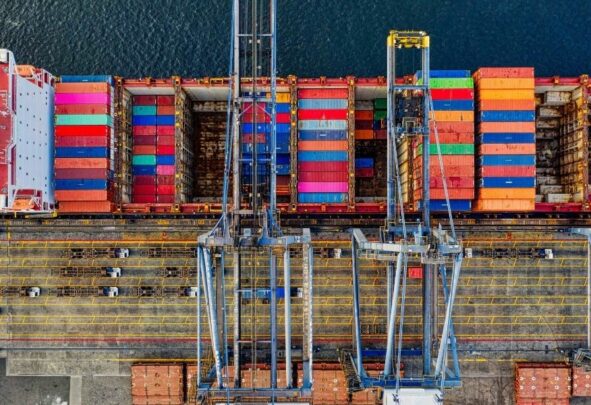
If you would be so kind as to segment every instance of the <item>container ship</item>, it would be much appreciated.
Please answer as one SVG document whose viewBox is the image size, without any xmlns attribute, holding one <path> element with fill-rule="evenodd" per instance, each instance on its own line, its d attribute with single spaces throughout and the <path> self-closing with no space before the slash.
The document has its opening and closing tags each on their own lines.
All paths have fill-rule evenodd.
<svg viewBox="0 0 591 405">
<path fill-rule="evenodd" d="M 63 76 L 55 78 L 44 70 L 16 65 L 11 52 L 3 51 L 2 107 L 7 124 L 2 127 L 2 200 L 6 209 L 18 212 L 23 193 L 33 193 L 41 202 L 37 209 L 57 209 L 58 214 L 93 213 L 186 213 L 219 212 L 224 166 L 224 148 L 229 78 L 203 78 L 129 79 L 113 76 Z M 475 71 L 432 71 L 433 137 L 437 131 L 453 212 L 476 213 L 533 213 L 588 212 L 588 172 L 589 82 L 587 74 L 572 78 L 550 77 L 536 78 L 532 68 L 482 68 Z M 290 76 L 277 82 L 277 205 L 284 213 L 385 213 L 386 78 L 300 78 Z M 405 205 L 409 211 L 421 211 L 421 145 L 415 140 L 404 140 L 399 147 Z M 242 155 L 247 158 L 254 153 L 262 157 L 269 154 L 270 118 L 262 112 L 244 116 Z M 442 183 L 438 178 L 437 144 L 430 145 L 434 178 L 430 179 L 432 211 L 446 211 Z M 261 93 L 270 92 L 270 82 L 259 78 L 256 87 Z M 414 83 L 420 82 L 420 72 L 399 80 Z M 249 165 L 243 165 L 242 176 L 250 176 Z M 257 138 L 257 150 L 253 152 L 250 137 Z M 259 173 L 263 187 L 269 174 Z M 242 83 L 245 91 L 253 86 L 246 80 Z M 44 109 L 31 115 L 32 106 Z"/>
<path fill-rule="evenodd" d="M 0 271 L 0 342 L 8 376 L 29 385 L 28 376 L 69 376 L 70 403 L 100 403 L 94 387 L 99 386 L 114 404 L 194 404 L 198 381 L 216 386 L 215 378 L 206 373 L 215 361 L 209 341 L 204 303 L 196 313 L 198 237 L 219 223 L 224 184 L 229 78 L 125 78 L 114 75 L 58 76 L 30 65 L 17 65 L 12 52 L 0 49 L 0 200 L 2 212 Z M 591 397 L 587 356 L 578 349 L 591 346 L 589 271 L 589 139 L 589 79 L 585 73 L 577 77 L 537 77 L 530 67 L 483 67 L 476 70 L 431 70 L 429 84 L 432 101 L 429 194 L 434 226 L 449 228 L 451 208 L 464 256 L 453 316 L 464 384 L 446 395 L 456 403 L 499 404 L 577 404 Z M 350 228 L 363 228 L 372 241 L 379 240 L 386 216 L 387 142 L 387 79 L 383 77 L 301 78 L 290 74 L 276 80 L 276 126 L 270 127 L 271 85 L 269 78 L 243 79 L 240 92 L 248 97 L 255 88 L 259 110 L 244 111 L 241 124 L 241 185 L 258 178 L 258 193 L 268 195 L 270 173 L 251 162 L 269 158 L 273 128 L 276 134 L 277 203 L 281 225 L 288 235 L 306 226 L 313 233 L 311 257 L 299 252 L 277 258 L 277 269 L 290 262 L 294 270 L 290 286 L 282 276 L 277 277 L 278 324 L 286 323 L 285 306 L 290 301 L 294 364 L 304 357 L 305 316 L 314 316 L 313 390 L 305 404 L 375 404 L 383 401 L 379 390 L 361 390 L 350 357 L 354 338 L 352 285 L 357 282 L 363 297 L 359 311 L 367 376 L 382 376 L 390 293 L 379 256 L 353 256 Z M 223 299 L 231 309 L 236 301 L 249 314 L 240 331 L 243 345 L 256 355 L 269 340 L 269 259 L 259 252 L 247 251 L 215 262 L 223 277 L 215 277 L 216 288 L 231 284 L 235 259 L 244 273 L 239 296 L 227 289 Z M 397 143 L 402 204 L 411 223 L 425 209 L 423 179 L 424 149 L 420 138 L 402 138 Z M 404 354 L 421 353 L 423 268 L 413 261 L 408 266 Z M 268 363 L 243 359 L 241 381 L 232 381 L 232 365 L 223 369 L 225 383 L 254 389 L 268 387 L 272 377 Z M 301 386 L 306 374 L 297 364 L 289 375 L 283 347 L 278 353 L 279 386 Z M 400 96 L 398 107 L 406 111 L 408 129 L 424 118 L 413 97 Z M 314 259 L 314 307 L 305 313 L 305 264 Z M 199 369 L 196 363 L 196 330 L 203 327 L 204 346 Z M 420 84 L 424 79 L 420 70 L 398 79 L 398 85 Z M 445 313 L 445 296 L 433 294 L 436 309 Z M 410 362 L 399 365 L 409 376 L 415 366 Z M 359 264 L 358 280 L 350 273 L 353 261 Z M 436 315 L 433 329 L 444 327 Z"/>
</svg>

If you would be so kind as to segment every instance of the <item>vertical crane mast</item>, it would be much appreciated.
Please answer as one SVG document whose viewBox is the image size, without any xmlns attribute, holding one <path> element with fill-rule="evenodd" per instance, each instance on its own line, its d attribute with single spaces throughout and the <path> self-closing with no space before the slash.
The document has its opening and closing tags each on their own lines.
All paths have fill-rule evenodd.
<svg viewBox="0 0 591 405">
<path fill-rule="evenodd" d="M 211 371 L 202 366 L 201 355 L 203 338 L 199 320 L 197 330 L 198 398 L 215 398 L 223 395 L 224 399 L 241 400 L 257 399 L 274 401 L 279 398 L 291 398 L 310 395 L 312 382 L 313 334 L 312 310 L 313 260 L 310 230 L 302 229 L 299 235 L 283 235 L 278 222 L 276 203 L 276 99 L 277 83 L 276 0 L 232 0 L 232 31 L 226 141 L 222 215 L 216 226 L 207 233 L 199 236 L 197 249 L 198 287 L 197 317 L 201 314 L 203 296 L 213 359 Z M 302 332 L 301 355 L 302 385 L 293 384 L 292 368 L 293 364 L 291 332 L 291 255 L 293 245 L 300 245 L 302 258 Z M 278 324 L 277 267 L 279 255 L 283 255 L 285 336 L 283 340 L 285 355 L 285 386 L 278 386 Z M 241 388 L 241 364 L 243 360 L 256 364 L 262 352 L 270 358 L 270 383 L 268 387 Z M 227 308 L 224 279 L 227 256 L 232 258 L 232 270 L 233 324 L 231 329 L 233 376 L 227 375 L 230 362 Z M 268 331 L 263 329 L 264 322 L 257 322 L 257 298 L 261 291 L 270 298 Z M 263 153 L 259 153 L 260 139 L 258 120 L 264 126 L 269 125 L 267 144 Z M 258 258 L 268 258 L 268 274 L 260 274 L 263 270 L 257 268 Z M 246 143 L 243 122 L 251 126 L 251 139 Z M 258 286 L 255 281 L 260 277 L 269 280 L 268 285 Z M 250 323 L 243 322 L 247 309 L 252 319 Z M 242 147 L 249 144 L 251 152 L 248 156 Z M 229 184 L 232 184 L 232 204 L 229 198 Z M 249 259 L 248 269 L 243 266 L 244 259 Z M 205 371 L 209 379 L 202 376 Z"/>
<path fill-rule="evenodd" d="M 431 228 L 430 201 L 430 134 L 434 133 L 444 184 L 445 179 L 436 125 L 431 119 L 432 104 L 429 89 L 430 64 L 429 60 L 430 40 L 424 31 L 390 31 L 387 42 L 387 211 L 386 225 L 380 242 L 370 242 L 359 228 L 352 231 L 352 254 L 355 345 L 355 355 L 341 360 L 350 361 L 357 374 L 360 388 L 381 387 L 384 391 L 384 404 L 405 403 L 406 396 L 424 395 L 423 399 L 442 397 L 442 388 L 458 386 L 460 382 L 459 366 L 451 316 L 462 260 L 462 246 L 456 239 L 452 216 L 449 210 L 451 235 L 439 228 Z M 369 377 L 363 367 L 361 325 L 360 319 L 359 262 L 363 258 L 383 261 L 386 265 L 387 282 L 388 312 L 386 319 L 387 333 L 383 374 L 378 377 Z M 405 307 L 407 266 L 410 255 L 419 256 L 423 267 L 422 350 L 417 354 L 421 357 L 407 360 L 422 371 L 417 375 L 408 370 L 402 378 L 401 365 Z M 400 165 L 398 158 L 398 146 L 407 138 L 419 138 L 422 143 L 422 222 L 418 224 L 406 224 Z M 397 50 L 415 49 L 421 52 L 422 83 L 398 83 L 396 76 Z M 436 316 L 437 300 L 436 295 L 437 273 L 440 277 L 445 306 L 441 337 L 436 336 L 438 331 Z M 453 370 L 447 367 L 448 350 L 452 354 Z M 446 268 L 449 264 L 453 268 L 451 279 L 448 284 Z M 418 114 L 405 107 L 405 103 L 415 106 Z"/>
</svg>

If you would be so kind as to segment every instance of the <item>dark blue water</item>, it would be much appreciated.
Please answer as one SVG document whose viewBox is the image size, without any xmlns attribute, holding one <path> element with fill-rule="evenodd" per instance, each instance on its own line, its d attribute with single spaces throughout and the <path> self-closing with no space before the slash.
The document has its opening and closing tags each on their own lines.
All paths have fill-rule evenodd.
<svg viewBox="0 0 591 405">
<path fill-rule="evenodd" d="M 372 76 L 385 74 L 385 39 L 389 28 L 427 30 L 432 36 L 432 69 L 474 69 L 480 66 L 535 66 L 538 76 L 555 75 L 568 76 L 591 72 L 591 3 L 587 0 L 540 0 L 536 1 L 502 0 L 493 1 L 479 0 L 278 0 L 279 68 L 281 74 L 293 73 L 299 76 L 340 76 L 345 75 Z M 0 2 L 0 46 L 13 50 L 19 63 L 30 63 L 44 67 L 57 74 L 107 73 L 133 77 L 181 75 L 186 76 L 225 75 L 227 71 L 230 11 L 231 0 L 4 0 Z M 417 61 L 405 60 L 408 66 Z"/>
</svg>

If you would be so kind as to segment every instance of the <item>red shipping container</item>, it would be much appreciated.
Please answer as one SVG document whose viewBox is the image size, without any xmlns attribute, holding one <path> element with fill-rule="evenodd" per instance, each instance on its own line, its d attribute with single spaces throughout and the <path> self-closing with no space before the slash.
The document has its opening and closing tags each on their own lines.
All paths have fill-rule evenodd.
<svg viewBox="0 0 591 405">
<path fill-rule="evenodd" d="M 356 129 L 355 132 L 355 140 L 373 140 L 374 138 L 374 131 L 370 129 Z"/>
<path fill-rule="evenodd" d="M 359 168 L 355 169 L 355 177 L 362 178 L 370 178 L 374 177 L 375 173 L 373 168 Z"/>
<path fill-rule="evenodd" d="M 157 134 L 157 127 L 155 126 L 133 126 L 132 131 L 133 135 L 136 136 L 153 136 Z"/>
<path fill-rule="evenodd" d="M 163 175 L 160 175 L 156 176 L 156 181 L 158 185 L 174 185 L 175 183 L 175 176 Z"/>
<path fill-rule="evenodd" d="M 480 78 L 527 78 L 534 77 L 534 67 L 481 67 L 475 72 L 473 76 L 476 81 Z"/>
<path fill-rule="evenodd" d="M 74 168 L 72 169 L 87 168 L 94 168 L 107 169 L 109 166 L 109 160 L 105 158 L 82 158 L 84 159 L 76 158 L 56 158 L 54 161 L 54 169 L 67 169 Z"/>
<path fill-rule="evenodd" d="M 173 136 L 158 136 L 157 138 L 157 142 L 156 142 L 158 146 L 167 145 L 175 145 L 175 137 Z"/>
<path fill-rule="evenodd" d="M 474 177 L 468 177 L 460 176 L 462 177 L 454 176 L 446 176 L 448 190 L 454 188 L 475 188 L 475 182 Z M 429 183 L 431 188 L 443 188 L 443 178 L 440 176 L 431 176 Z M 421 178 L 418 178 L 417 181 L 422 188 L 422 183 Z M 473 171 L 471 174 L 473 176 Z"/>
<path fill-rule="evenodd" d="M 169 126 L 158 126 L 157 128 L 156 135 L 161 136 L 174 136 L 175 134 L 175 127 L 171 125 Z"/>
<path fill-rule="evenodd" d="M 156 203 L 156 195 L 132 195 L 132 202 L 135 203 L 146 203 L 144 204 Z"/>
<path fill-rule="evenodd" d="M 355 123 L 355 129 L 358 130 L 373 130 L 373 121 L 363 120 L 356 120 Z"/>
<path fill-rule="evenodd" d="M 423 277 L 423 271 L 422 267 L 410 267 L 409 265 L 408 270 L 408 277 L 411 279 L 422 279 Z"/>
<path fill-rule="evenodd" d="M 135 145 L 155 145 L 156 143 L 156 137 L 157 136 L 154 135 L 150 136 L 140 136 L 134 137 L 133 141 Z"/>
<path fill-rule="evenodd" d="M 156 96 L 144 95 L 133 96 L 133 104 L 136 105 L 156 105 L 157 103 L 157 98 Z"/>
<path fill-rule="evenodd" d="M 349 177 L 348 173 L 344 171 L 340 172 L 318 171 L 311 171 L 309 172 L 300 172 L 298 175 L 298 180 L 301 182 L 347 182 Z"/>
<path fill-rule="evenodd" d="M 373 110 L 356 110 L 355 113 L 355 120 L 362 121 L 373 121 Z"/>
<path fill-rule="evenodd" d="M 109 147 L 109 140 L 107 136 L 55 136 L 55 146 L 58 147 Z"/>
<path fill-rule="evenodd" d="M 448 195 L 450 199 L 474 199 L 475 191 L 474 193 L 474 188 L 466 188 L 462 189 L 456 188 L 448 188 Z M 438 199 L 442 200 L 445 199 L 445 191 L 441 188 L 430 188 L 430 199 Z M 416 201 L 422 199 L 422 189 L 414 190 L 414 197 Z"/>
<path fill-rule="evenodd" d="M 64 213 L 77 213 L 81 212 L 90 213 L 106 213 L 114 211 L 114 204 L 109 201 L 78 201 L 74 202 L 70 201 L 61 201 L 59 204 L 59 212 Z"/>
<path fill-rule="evenodd" d="M 175 146 L 173 145 L 160 145 L 156 147 L 156 154 L 159 155 L 174 155 L 175 153 Z"/>
<path fill-rule="evenodd" d="M 96 125 L 85 126 L 83 125 L 73 125 L 61 126 L 55 126 L 55 135 L 58 136 L 109 136 L 111 132 L 112 128 L 108 126 Z"/>
<path fill-rule="evenodd" d="M 174 194 L 166 195 L 162 194 L 164 195 L 158 195 L 157 198 L 157 203 L 161 203 L 172 204 L 175 202 L 175 196 Z"/>
<path fill-rule="evenodd" d="M 276 116 L 276 122 L 279 123 L 291 123 L 291 114 L 289 113 L 277 113 Z"/>
<path fill-rule="evenodd" d="M 375 136 L 375 139 L 386 140 L 387 138 L 387 130 L 383 129 L 379 130 L 375 130 L 374 132 Z"/>
<path fill-rule="evenodd" d="M 455 176 L 464 176 L 473 177 L 475 173 L 475 167 L 472 165 L 445 165 L 444 168 L 444 172 L 446 177 Z M 439 165 L 431 164 L 430 169 L 431 176 L 436 177 L 438 176 L 441 177 L 441 171 Z M 422 177 L 422 165 L 418 165 L 418 166 L 414 168 L 413 172 L 416 178 Z"/>
<path fill-rule="evenodd" d="M 257 123 L 268 123 L 271 121 L 270 117 L 271 116 L 261 112 L 255 115 L 250 112 L 249 112 L 242 114 L 242 122 L 245 123 L 251 123 L 255 122 L 255 118 Z"/>
<path fill-rule="evenodd" d="M 298 98 L 301 99 L 347 99 L 349 95 L 348 89 L 344 88 L 312 88 L 308 89 L 298 89 Z"/>
<path fill-rule="evenodd" d="M 133 180 L 132 181 L 134 185 L 156 185 L 157 180 L 156 176 L 142 175 L 140 176 L 133 176 Z"/>
<path fill-rule="evenodd" d="M 348 110 L 344 109 L 336 110 L 318 110 L 299 109 L 297 113 L 298 115 L 298 120 L 344 120 L 348 119 Z"/>
<path fill-rule="evenodd" d="M 132 194 L 137 195 L 143 195 L 156 194 L 157 185 L 142 185 L 134 184 L 132 188 Z"/>
<path fill-rule="evenodd" d="M 438 134 L 447 133 L 474 133 L 475 131 L 474 123 L 467 121 L 436 121 L 435 125 L 437 129 Z M 434 136 L 435 130 L 431 122 L 430 134 Z"/>
<path fill-rule="evenodd" d="M 158 105 L 157 110 L 157 115 L 175 115 L 175 106 L 162 105 Z"/>
<path fill-rule="evenodd" d="M 248 144 L 252 143 L 253 138 L 253 134 L 242 134 L 242 143 L 248 143 Z M 263 134 L 257 134 L 256 137 L 256 141 L 258 144 L 262 143 L 266 143 L 266 134 L 262 133 Z"/>
<path fill-rule="evenodd" d="M 55 105 L 55 114 L 110 114 L 111 108 L 108 104 L 64 104 L 62 105 Z"/>
<path fill-rule="evenodd" d="M 474 100 L 474 91 L 471 89 L 431 89 L 430 92 L 433 100 Z"/>
<path fill-rule="evenodd" d="M 330 161 L 326 162 L 298 162 L 298 172 L 319 171 L 324 171 L 341 172 L 343 171 L 348 173 L 349 167 L 348 162 L 336 161 Z"/>
<path fill-rule="evenodd" d="M 175 191 L 175 186 L 173 185 L 163 184 L 159 184 L 157 187 L 157 194 L 162 195 L 174 195 Z"/>
<path fill-rule="evenodd" d="M 55 178 L 58 179 L 108 179 L 108 169 L 79 168 L 70 168 L 68 169 L 55 169 Z"/>
<path fill-rule="evenodd" d="M 157 105 L 168 106 L 174 106 L 175 104 L 175 96 L 173 95 L 161 95 L 157 96 Z"/>
<path fill-rule="evenodd" d="M 58 201 L 108 201 L 112 197 L 111 193 L 106 190 L 55 190 L 55 199 Z"/>
<path fill-rule="evenodd" d="M 134 155 L 152 155 L 156 153 L 156 146 L 154 145 L 134 145 L 132 150 Z"/>
</svg>

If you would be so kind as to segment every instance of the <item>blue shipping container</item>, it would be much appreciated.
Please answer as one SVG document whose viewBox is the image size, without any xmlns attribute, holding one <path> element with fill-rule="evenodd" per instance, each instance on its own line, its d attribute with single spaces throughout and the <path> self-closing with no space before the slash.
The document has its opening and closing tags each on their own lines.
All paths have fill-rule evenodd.
<svg viewBox="0 0 591 405">
<path fill-rule="evenodd" d="M 175 116 L 173 115 L 157 115 L 156 118 L 156 125 L 161 126 L 171 126 L 175 125 Z"/>
<path fill-rule="evenodd" d="M 433 100 L 433 109 L 436 111 L 474 111 L 474 104 L 473 100 Z"/>
<path fill-rule="evenodd" d="M 276 103 L 276 113 L 290 113 L 291 108 L 291 104 L 289 103 Z M 269 113 L 271 113 L 271 104 L 267 105 L 266 110 Z"/>
<path fill-rule="evenodd" d="M 108 148 L 104 147 L 57 147 L 55 150 L 55 157 L 58 158 L 108 158 L 109 156 Z"/>
<path fill-rule="evenodd" d="M 55 181 L 55 188 L 59 190 L 103 190 L 107 189 L 107 179 L 59 179 Z"/>
<path fill-rule="evenodd" d="M 132 118 L 132 125 L 135 126 L 153 126 L 157 125 L 157 116 L 153 115 L 134 115 Z"/>
<path fill-rule="evenodd" d="M 112 87 L 114 83 L 113 81 L 113 77 L 109 75 L 62 75 L 59 80 L 63 83 L 83 83 L 85 82 L 94 83 L 108 82 Z"/>
<path fill-rule="evenodd" d="M 481 122 L 530 122 L 535 121 L 535 111 L 525 110 L 523 111 L 480 111 L 479 116 Z"/>
<path fill-rule="evenodd" d="M 348 99 L 298 99 L 298 109 L 310 109 L 314 110 L 329 109 L 348 109 Z"/>
<path fill-rule="evenodd" d="M 348 161 L 348 153 L 345 151 L 298 151 L 298 160 L 303 162 L 334 161 Z"/>
<path fill-rule="evenodd" d="M 303 203 L 346 203 L 348 200 L 348 193 L 298 193 L 298 202 Z"/>
<path fill-rule="evenodd" d="M 526 144 L 535 143 L 535 133 L 484 133 L 480 135 L 480 144 Z"/>
<path fill-rule="evenodd" d="M 320 130 L 316 131 L 310 130 L 299 130 L 299 139 L 304 141 L 313 140 L 345 140 L 349 137 L 347 131 L 333 130 Z"/>
<path fill-rule="evenodd" d="M 348 120 L 299 120 L 298 123 L 298 128 L 302 130 L 321 130 L 325 129 L 334 130 L 346 130 L 348 125 Z"/>
<path fill-rule="evenodd" d="M 535 166 L 535 155 L 485 155 L 480 157 L 480 162 L 482 166 Z"/>
<path fill-rule="evenodd" d="M 467 211 L 471 210 L 471 200 L 450 200 L 449 205 L 452 211 Z M 446 200 L 430 200 L 430 207 L 431 211 L 448 211 L 448 205 Z M 420 211 L 423 207 L 423 200 L 417 202 L 416 206 Z"/>
<path fill-rule="evenodd" d="M 257 151 L 255 152 L 258 154 L 269 153 L 270 150 L 269 145 L 260 143 L 256 144 L 256 146 Z M 252 144 L 248 143 L 243 143 L 242 146 L 242 152 L 245 153 L 252 153 L 253 149 Z"/>
<path fill-rule="evenodd" d="M 174 165 L 175 163 L 175 155 L 157 155 L 156 157 L 156 161 L 157 165 Z"/>
<path fill-rule="evenodd" d="M 156 166 L 150 165 L 133 165 L 132 168 L 132 174 L 137 176 L 142 175 L 156 175 Z"/>
<path fill-rule="evenodd" d="M 277 165 L 289 165 L 290 161 L 290 155 L 288 154 L 277 154 L 276 157 L 276 161 Z"/>
<path fill-rule="evenodd" d="M 374 166 L 374 159 L 372 158 L 356 158 L 355 161 L 355 167 L 358 168 L 373 168 Z"/>
<path fill-rule="evenodd" d="M 290 175 L 290 165 L 288 164 L 283 164 L 279 165 L 279 164 L 275 167 L 277 167 L 277 174 L 280 175 Z"/>
<path fill-rule="evenodd" d="M 486 188 L 531 188 L 535 187 L 535 177 L 485 177 L 480 180 L 480 186 Z"/>
</svg>

